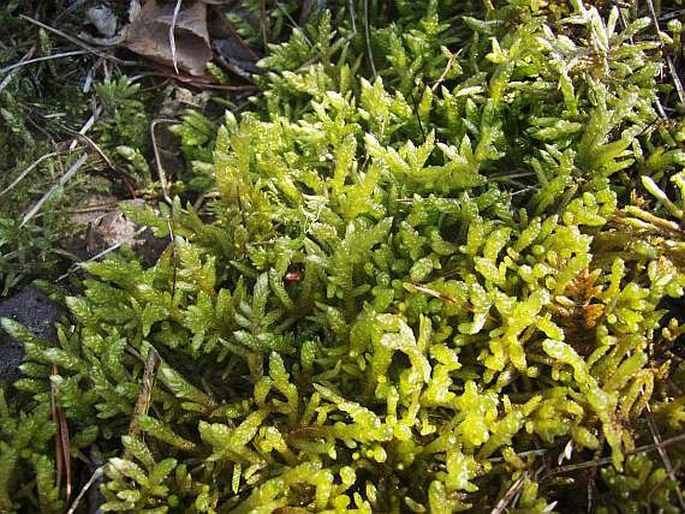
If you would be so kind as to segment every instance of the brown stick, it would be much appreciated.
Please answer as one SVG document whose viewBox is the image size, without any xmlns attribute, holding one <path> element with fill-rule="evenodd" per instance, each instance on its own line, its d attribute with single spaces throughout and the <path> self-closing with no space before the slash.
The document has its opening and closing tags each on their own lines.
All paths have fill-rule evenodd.
<svg viewBox="0 0 685 514">
<path fill-rule="evenodd" d="M 159 356 L 154 348 L 150 348 L 146 359 L 141 388 L 132 415 L 128 430 L 128 435 L 135 438 L 139 437 L 141 430 L 139 420 L 140 415 L 146 415 L 149 409 L 153 389 L 154 385 L 154 381 L 160 360 Z M 128 460 L 131 456 L 127 449 L 124 453 L 124 458 Z"/>
<path fill-rule="evenodd" d="M 63 410 L 58 407 L 57 404 L 59 393 L 58 387 L 53 382 L 51 385 L 51 404 L 52 418 L 57 424 L 57 432 L 55 442 L 56 482 L 59 489 L 62 475 L 66 474 L 66 482 L 65 486 L 66 494 L 66 501 L 69 502 L 71 498 L 72 488 L 72 473 L 70 459 L 70 446 L 68 426 Z M 59 372 L 58 366 L 53 363 L 51 369 L 51 374 L 56 376 Z"/>
</svg>

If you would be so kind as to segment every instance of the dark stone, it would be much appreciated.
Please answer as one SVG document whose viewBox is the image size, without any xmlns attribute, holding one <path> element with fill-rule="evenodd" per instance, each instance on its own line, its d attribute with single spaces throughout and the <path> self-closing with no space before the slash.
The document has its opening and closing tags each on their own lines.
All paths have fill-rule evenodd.
<svg viewBox="0 0 685 514">
<path fill-rule="evenodd" d="M 32 286 L 27 286 L 18 293 L 0 303 L 0 318 L 10 318 L 18 321 L 39 337 L 48 340 L 56 340 L 55 322 L 65 313 L 63 309 L 51 300 L 40 290 Z M 0 379 L 13 383 L 22 376 L 18 368 L 22 361 L 24 353 L 23 344 L 10 336 L 0 328 Z"/>
</svg>

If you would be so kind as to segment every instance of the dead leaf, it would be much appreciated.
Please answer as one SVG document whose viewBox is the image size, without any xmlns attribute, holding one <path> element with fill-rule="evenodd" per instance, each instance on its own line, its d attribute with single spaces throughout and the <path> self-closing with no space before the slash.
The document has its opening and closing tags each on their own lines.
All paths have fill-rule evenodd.
<svg viewBox="0 0 685 514">
<path fill-rule="evenodd" d="M 178 14 L 174 28 L 175 55 L 177 67 L 195 76 L 206 75 L 206 65 L 213 56 L 207 26 L 207 5 L 201 1 L 188 1 L 183 3 L 182 7 Z M 172 67 L 174 62 L 169 34 L 173 21 L 174 3 L 159 5 L 156 0 L 148 0 L 142 7 L 138 15 L 129 24 L 125 45 L 128 49 L 140 55 Z"/>
<path fill-rule="evenodd" d="M 261 57 L 243 42 L 235 29 L 222 10 L 215 7 L 211 9 L 213 16 L 210 17 L 209 30 L 212 42 L 212 46 L 215 50 L 218 61 L 223 67 L 243 78 L 250 80 L 252 75 L 260 73 L 262 71 L 255 65 Z"/>
</svg>

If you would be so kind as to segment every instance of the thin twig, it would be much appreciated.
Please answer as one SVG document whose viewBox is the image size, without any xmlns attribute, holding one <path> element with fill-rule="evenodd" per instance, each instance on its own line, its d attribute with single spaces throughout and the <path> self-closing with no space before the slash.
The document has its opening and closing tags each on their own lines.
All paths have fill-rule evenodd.
<svg viewBox="0 0 685 514">
<path fill-rule="evenodd" d="M 502 514 L 522 487 L 525 480 L 528 476 L 528 472 L 526 471 L 511 485 L 505 494 L 498 502 L 491 512 L 491 514 Z"/>
<path fill-rule="evenodd" d="M 614 461 L 610 456 L 596 460 L 578 463 L 560 467 L 550 470 L 548 477 L 596 467 L 611 463 Z M 659 445 L 655 444 L 644 445 L 624 453 L 625 456 L 635 455 L 637 454 L 656 451 L 661 447 L 665 447 L 683 442 L 685 442 L 685 432 L 661 441 Z"/>
<path fill-rule="evenodd" d="M 183 0 L 177 0 L 173 11 L 171 23 L 169 29 L 168 36 L 172 59 L 173 67 L 177 75 L 180 75 L 177 63 L 175 34 L 175 30 L 179 13 L 183 2 Z"/>
<path fill-rule="evenodd" d="M 69 145 L 68 149 L 71 153 L 76 149 L 79 140 L 83 141 L 99 155 L 107 165 L 111 169 L 122 175 L 126 186 L 131 194 L 135 197 L 135 192 L 131 182 L 135 182 L 134 178 L 124 170 L 114 165 L 114 164 L 99 146 L 90 138 L 86 134 L 94 124 L 98 117 L 101 109 L 97 107 L 89 118 L 84 124 L 78 132 L 64 125 L 60 125 L 61 129 L 70 134 L 75 136 Z M 45 159 L 59 155 L 57 152 L 52 152 L 41 157 L 25 170 L 6 188 L 0 194 L 0 198 L 19 184 L 37 165 Z M 56 187 L 63 185 L 71 176 L 62 178 Z"/>
<path fill-rule="evenodd" d="M 128 430 L 128 436 L 135 438 L 139 436 L 141 431 L 139 417 L 147 414 L 149 409 L 154 386 L 154 382 L 158 366 L 161 362 L 159 356 L 154 348 L 150 347 L 145 364 L 141 388 L 131 418 Z M 124 459 L 130 459 L 130 453 L 127 449 L 124 453 Z"/>
<path fill-rule="evenodd" d="M 656 30 L 660 33 L 660 26 L 657 14 L 652 0 L 647 0 L 647 4 L 650 12 L 650 14 L 655 25 Z"/>
<path fill-rule="evenodd" d="M 59 428 L 59 424 L 58 426 L 57 433 L 54 439 L 55 471 L 56 478 L 55 482 L 57 489 L 61 489 L 61 481 L 63 473 L 64 463 L 64 455 L 60 447 Z M 50 400 L 51 418 L 53 422 L 57 422 L 58 416 L 57 412 L 56 389 L 54 382 L 50 384 Z M 53 362 L 51 369 L 51 374 L 56 375 L 57 373 L 56 366 Z"/>
<path fill-rule="evenodd" d="M 586 469 L 612 463 L 612 458 L 609 457 L 601 459 L 595 460 L 559 467 L 551 470 L 551 475 L 556 475 L 579 470 Z M 626 452 L 623 454 L 627 456 L 647 452 L 651 452 L 657 450 L 657 444 L 650 444 L 638 447 L 631 451 Z M 661 441 L 660 446 L 665 447 L 685 441 L 685 432 Z M 549 449 L 540 449 L 521 452 L 515 455 L 520 458 L 531 456 L 543 456 L 549 453 Z M 488 462 L 495 464 L 505 462 L 503 457 L 488 458 Z"/>
<path fill-rule="evenodd" d="M 95 469 L 93 473 L 89 479 L 81 490 L 76 498 L 67 512 L 67 514 L 74 514 L 80 502 L 90 488 L 95 483 L 102 477 L 106 464 Z"/>
<path fill-rule="evenodd" d="M 593 492 L 596 487 L 596 478 L 598 471 L 599 467 L 594 467 L 589 471 L 587 485 L 586 489 L 587 493 L 587 504 L 586 513 L 591 514 L 593 511 Z M 603 434 L 600 438 L 600 443 L 595 450 L 593 458 L 595 461 L 601 458 L 602 449 L 605 443 L 606 439 Z"/>
<path fill-rule="evenodd" d="M 99 155 L 108 167 L 114 170 L 119 171 L 112 162 L 109 158 L 99 146 L 89 137 L 83 133 L 73 130 L 66 126 L 60 127 L 65 131 L 75 136 L 75 138 L 72 142 L 70 146 L 70 150 L 72 150 L 77 140 L 80 139 L 84 142 L 93 150 Z"/>
<path fill-rule="evenodd" d="M 439 85 L 443 82 L 445 78 L 453 66 L 462 50 L 463 49 L 459 49 L 455 54 L 451 52 L 444 70 L 443 71 L 440 76 L 430 89 L 434 93 Z"/>
<path fill-rule="evenodd" d="M 91 205 L 87 207 L 75 209 L 70 209 L 66 211 L 69 214 L 85 214 L 89 213 L 107 211 L 119 205 L 120 201 L 112 201 L 103 203 Z"/>
<path fill-rule="evenodd" d="M 127 61 L 113 56 L 101 51 L 98 49 L 86 43 L 82 40 L 32 18 L 21 13 L 18 17 L 57 35 L 90 52 L 100 57 L 104 58 L 121 65 L 135 65 L 139 63 L 133 61 Z"/>
<path fill-rule="evenodd" d="M 56 384 L 52 381 L 50 393 L 53 421 L 57 422 L 57 433 L 55 439 L 55 446 L 57 482 L 59 485 L 63 471 L 66 476 L 65 493 L 66 501 L 69 502 L 71 498 L 72 486 L 72 473 L 70 457 L 69 430 L 64 413 L 57 405 L 59 395 L 59 391 Z M 58 366 L 53 363 L 51 369 L 51 374 L 56 376 L 59 372 Z"/>
<path fill-rule="evenodd" d="M 516 457 L 521 458 L 531 456 L 542 456 L 550 452 L 546 449 L 539 449 L 537 450 L 532 450 L 516 453 Z M 488 462 L 495 464 L 502 463 L 506 460 L 502 457 L 494 457 L 489 459 L 488 458 Z"/>
</svg>

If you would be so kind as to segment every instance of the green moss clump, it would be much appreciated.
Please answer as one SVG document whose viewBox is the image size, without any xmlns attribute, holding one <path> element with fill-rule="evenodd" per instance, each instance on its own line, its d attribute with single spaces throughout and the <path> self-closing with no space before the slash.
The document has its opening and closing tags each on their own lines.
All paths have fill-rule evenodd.
<svg viewBox="0 0 685 514">
<path fill-rule="evenodd" d="M 681 262 L 682 175 L 681 122 L 656 129 L 661 52 L 647 20 L 613 8 L 604 13 L 575 1 L 561 19 L 539 2 L 512 1 L 500 9 L 450 20 L 450 8 L 429 1 L 424 12 L 412 15 L 400 1 L 401 22 L 370 31 L 379 76 L 372 78 L 363 33 L 335 40 L 328 14 L 309 38 L 320 52 L 318 62 L 293 69 L 305 39 L 299 31 L 263 63 L 269 71 L 255 112 L 228 115 L 215 140 L 211 205 L 201 214 L 177 200 L 156 216 L 151 209 L 128 212 L 172 241 L 156 265 L 146 270 L 127 252 L 89 266 L 84 295 L 68 300 L 76 325 L 54 345 L 26 336 L 28 377 L 17 384 L 42 407 L 48 399 L 48 365 L 59 366 L 51 381 L 72 431 L 72 453 L 77 456 L 96 441 L 106 458 L 103 510 L 147 512 L 490 512 L 498 503 L 519 512 L 577 511 L 588 505 L 575 491 L 590 480 L 599 485 L 594 507 L 613 513 L 628 496 L 634 508 L 678 508 L 675 482 L 654 454 L 634 455 L 636 447 L 652 440 L 644 421 L 648 415 L 666 438 L 683 424 L 683 401 L 663 384 L 671 371 L 669 357 L 681 326 L 661 307 L 666 298 L 681 298 L 685 279 Z M 29 495 L 8 476 L 0 483 L 0 506 L 9 509 Z M 573 475 L 574 463 L 597 459 L 598 477 Z M 34 455 L 11 443 L 18 456 L 3 471 Z M 643 238 L 624 246 L 628 226 Z M 667 194 L 655 185 L 670 180 L 679 187 Z M 150 397 L 143 413 L 139 402 L 147 389 Z M 555 468 L 557 459 L 574 461 L 566 468 Z M 630 192 L 641 180 L 642 200 Z M 5 326 L 19 336 L 20 328 L 6 321 Z"/>
</svg>

